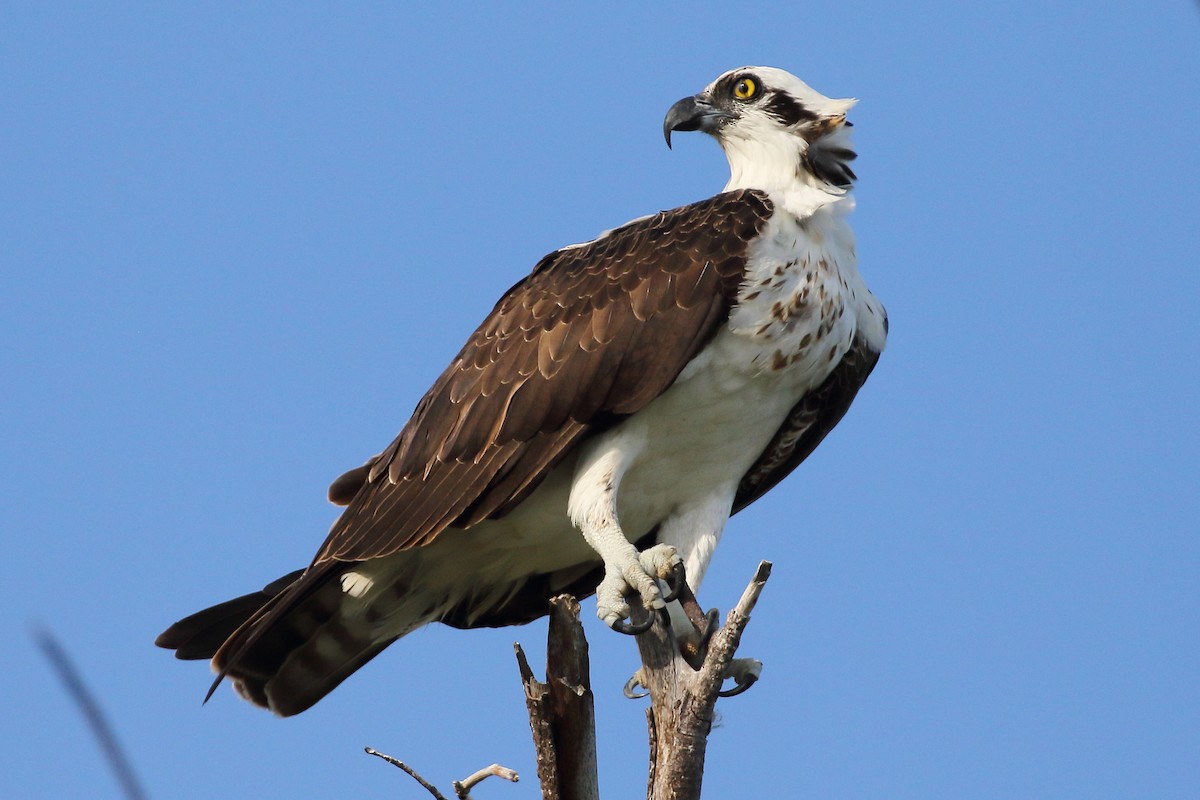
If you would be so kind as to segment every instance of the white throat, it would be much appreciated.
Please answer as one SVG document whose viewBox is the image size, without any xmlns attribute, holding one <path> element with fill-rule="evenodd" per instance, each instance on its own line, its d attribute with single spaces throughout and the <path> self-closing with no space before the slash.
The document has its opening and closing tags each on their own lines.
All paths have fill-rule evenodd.
<svg viewBox="0 0 1200 800">
<path fill-rule="evenodd" d="M 774 135 L 760 136 L 733 135 L 719 138 L 730 166 L 730 178 L 724 190 L 757 189 L 766 192 L 785 208 L 799 218 L 806 218 L 822 207 L 841 203 L 843 212 L 853 208 L 853 197 L 849 189 L 834 186 L 819 179 L 800 165 L 808 143 L 798 136 L 774 131 Z"/>
</svg>

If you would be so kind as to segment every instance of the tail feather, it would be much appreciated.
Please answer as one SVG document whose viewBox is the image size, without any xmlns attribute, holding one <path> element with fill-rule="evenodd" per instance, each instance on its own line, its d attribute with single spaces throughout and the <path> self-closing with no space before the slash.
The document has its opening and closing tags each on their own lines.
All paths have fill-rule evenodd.
<svg viewBox="0 0 1200 800">
<path fill-rule="evenodd" d="M 155 645 L 174 651 L 177 658 L 185 660 L 204 660 L 211 659 L 224 642 L 239 628 L 271 600 L 292 584 L 303 574 L 304 570 L 297 570 L 269 584 L 260 591 L 238 597 L 195 613 L 176 622 L 156 638 Z"/>
<path fill-rule="evenodd" d="M 234 680 L 235 689 L 242 695 L 282 717 L 291 716 L 305 711 L 332 691 L 343 681 L 390 645 L 396 638 L 373 641 L 355 636 L 344 638 L 333 635 L 339 626 L 335 621 L 323 627 L 320 633 L 292 652 L 278 671 L 267 680 L 238 677 Z"/>
<path fill-rule="evenodd" d="M 283 717 L 305 711 L 401 636 L 432 621 L 465 628 L 521 624 L 545 615 L 549 598 L 566 590 L 581 597 L 593 593 L 603 569 L 599 562 L 580 563 L 551 572 L 521 576 L 509 583 L 491 584 L 463 580 L 464 567 L 460 562 L 432 561 L 420 550 L 362 562 L 320 562 L 303 571 L 293 572 L 257 592 L 230 600 L 180 620 L 157 638 L 156 645 L 175 650 L 179 658 L 211 658 L 216 677 L 209 694 L 227 677 L 242 697 Z"/>
<path fill-rule="evenodd" d="M 403 583 L 384 583 L 388 589 L 369 599 L 350 596 L 343 590 L 341 578 L 355 565 L 330 562 L 289 574 L 259 591 L 230 600 L 199 612 L 175 623 L 156 639 L 157 646 L 176 650 L 176 657 L 194 659 L 211 658 L 216 677 L 208 697 L 227 676 L 240 696 L 281 716 L 291 716 L 309 708 L 404 633 L 436 619 L 436 612 L 420 593 L 407 592 Z"/>
</svg>

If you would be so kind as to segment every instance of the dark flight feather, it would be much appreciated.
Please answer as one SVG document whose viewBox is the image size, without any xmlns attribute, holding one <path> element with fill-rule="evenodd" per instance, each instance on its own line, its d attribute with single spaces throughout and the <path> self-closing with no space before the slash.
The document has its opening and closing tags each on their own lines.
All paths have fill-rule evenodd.
<svg viewBox="0 0 1200 800">
<path fill-rule="evenodd" d="M 516 493 L 526 494 L 582 438 L 645 406 L 666 389 L 727 318 L 743 276 L 748 242 L 758 234 L 773 210 L 764 193 L 741 190 L 635 221 L 586 244 L 559 250 L 542 259 L 529 276 L 509 290 L 419 404 L 407 427 L 373 464 L 368 481 L 356 493 L 320 551 L 316 561 L 355 561 L 384 556 L 432 541 L 443 528 L 479 522 L 479 510 L 509 508 Z"/>
<path fill-rule="evenodd" d="M 507 512 L 523 501 L 574 445 L 644 407 L 667 388 L 727 319 L 743 279 L 749 242 L 761 231 L 774 210 L 763 192 L 738 191 L 634 221 L 589 243 L 552 252 L 506 293 L 418 405 L 401 434 L 383 453 L 334 480 L 329 499 L 347 507 L 308 570 L 287 576 L 261 592 L 214 607 L 175 624 L 158 641 L 191 659 L 212 656 L 218 683 L 227 675 L 250 700 L 267 706 L 267 684 L 272 681 L 271 704 L 284 716 L 304 710 L 389 644 L 361 638 L 339 616 L 340 578 L 355 563 L 427 544 L 449 527 L 467 527 Z M 509 604 L 481 617 L 462 607 L 445 615 L 451 625 L 483 625 L 529 615 L 538 592 L 516 587 Z M 590 571 L 533 579 L 547 591 L 566 586 L 581 594 L 593 592 Z M 321 656 L 304 645 L 319 633 L 333 653 Z"/>
</svg>

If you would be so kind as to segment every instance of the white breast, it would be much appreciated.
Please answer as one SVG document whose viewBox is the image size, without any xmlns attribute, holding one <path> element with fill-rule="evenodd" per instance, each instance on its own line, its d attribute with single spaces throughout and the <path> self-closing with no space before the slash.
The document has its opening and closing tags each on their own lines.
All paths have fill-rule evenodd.
<svg viewBox="0 0 1200 800">
<path fill-rule="evenodd" d="M 619 465 L 621 477 L 616 506 L 624 534 L 633 540 L 663 520 L 724 498 L 726 514 L 740 481 L 797 402 L 827 378 L 860 332 L 873 347 L 883 348 L 883 311 L 857 274 L 853 236 L 840 211 L 821 208 L 800 219 L 786 211 L 777 211 L 750 255 L 747 274 L 730 320 L 663 395 L 559 464 L 532 496 L 504 518 L 481 523 L 468 531 L 447 531 L 427 550 L 429 556 L 456 541 L 471 543 L 454 558 L 469 560 L 473 586 L 505 585 L 517 575 L 556 570 L 597 558 L 568 518 L 569 495 L 592 463 L 607 459 Z M 465 565 L 458 563 L 443 579 L 446 585 Z M 585 490 L 603 491 L 600 485 Z"/>
<path fill-rule="evenodd" d="M 825 380 L 852 344 L 861 317 L 875 315 L 865 301 L 871 298 L 857 273 L 853 234 L 841 213 L 822 208 L 801 220 L 786 212 L 777 212 L 750 253 L 746 277 L 726 328 L 702 354 L 687 367 L 679 380 L 687 380 L 700 372 L 714 369 L 726 374 L 731 381 L 755 380 L 772 373 L 793 402 Z"/>
</svg>

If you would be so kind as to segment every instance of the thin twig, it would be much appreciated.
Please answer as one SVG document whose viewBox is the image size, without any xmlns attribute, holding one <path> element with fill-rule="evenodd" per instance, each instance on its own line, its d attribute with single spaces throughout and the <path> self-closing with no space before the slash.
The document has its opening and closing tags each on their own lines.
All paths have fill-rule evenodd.
<svg viewBox="0 0 1200 800">
<path fill-rule="evenodd" d="M 54 636 L 45 627 L 33 628 L 32 635 L 42 652 L 49 661 L 72 698 L 81 710 L 93 734 L 98 741 L 128 800 L 143 800 L 147 797 L 125 753 L 94 696 L 89 690 L 67 654 Z"/>
<path fill-rule="evenodd" d="M 436 800 L 448 800 L 438 790 L 415 771 L 406 764 L 398 759 L 380 752 L 370 747 L 364 748 L 366 753 L 378 757 L 399 768 L 405 772 L 433 795 Z"/>
<path fill-rule="evenodd" d="M 470 789 L 490 776 L 497 776 L 514 783 L 519 782 L 519 775 L 516 771 L 498 764 L 493 764 L 489 766 L 479 770 L 461 781 L 455 781 L 451 784 L 459 800 L 470 800 Z"/>
<path fill-rule="evenodd" d="M 501 777 L 514 783 L 519 781 L 519 776 L 516 771 L 498 764 L 493 764 L 478 771 L 461 781 L 453 781 L 452 786 L 458 800 L 470 800 L 469 790 L 488 777 L 493 776 Z M 396 758 L 378 751 L 370 747 L 363 748 L 366 753 L 380 758 L 404 771 L 424 788 L 433 795 L 436 800 L 448 800 L 436 788 L 405 763 Z"/>
</svg>

